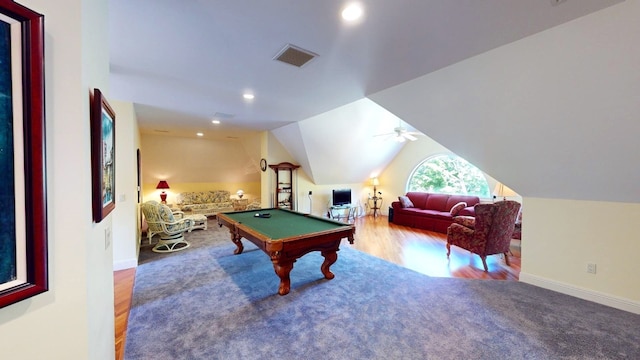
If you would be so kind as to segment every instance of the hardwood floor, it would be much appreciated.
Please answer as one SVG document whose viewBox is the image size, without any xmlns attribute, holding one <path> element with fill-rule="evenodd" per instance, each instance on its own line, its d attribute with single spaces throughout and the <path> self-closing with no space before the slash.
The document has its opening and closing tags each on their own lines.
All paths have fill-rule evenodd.
<svg viewBox="0 0 640 360">
<path fill-rule="evenodd" d="M 114 271 L 114 295 L 115 317 L 115 348 L 116 360 L 122 360 L 124 353 L 124 344 L 126 337 L 126 333 L 129 311 L 130 309 L 136 268 Z"/>
<path fill-rule="evenodd" d="M 351 246 L 364 252 L 424 274 L 435 277 L 450 277 L 476 279 L 518 280 L 520 271 L 520 241 L 516 240 L 512 242 L 511 251 L 513 255 L 509 257 L 512 266 L 506 266 L 503 256 L 495 255 L 487 257 L 488 272 L 484 272 L 480 257 L 460 248 L 452 246 L 450 258 L 446 257 L 446 234 L 411 228 L 388 223 L 387 216 L 377 217 L 368 216 L 356 219 L 356 237 L 354 245 L 348 245 L 345 239 L 345 246 Z"/>
<path fill-rule="evenodd" d="M 513 254 L 510 258 L 511 266 L 506 265 L 502 256 L 496 255 L 488 257 L 487 262 L 490 272 L 484 272 L 481 260 L 478 256 L 456 247 L 452 247 L 450 259 L 446 255 L 446 235 L 428 231 L 390 224 L 386 216 L 365 216 L 355 220 L 356 232 L 354 245 L 349 245 L 347 241 L 342 247 L 350 246 L 367 253 L 424 274 L 435 277 L 448 277 L 477 279 L 518 280 L 521 266 L 519 241 L 513 240 L 511 248 Z M 114 272 L 115 320 L 115 334 L 116 360 L 123 360 L 127 323 L 135 275 L 135 269 L 127 269 Z"/>
</svg>

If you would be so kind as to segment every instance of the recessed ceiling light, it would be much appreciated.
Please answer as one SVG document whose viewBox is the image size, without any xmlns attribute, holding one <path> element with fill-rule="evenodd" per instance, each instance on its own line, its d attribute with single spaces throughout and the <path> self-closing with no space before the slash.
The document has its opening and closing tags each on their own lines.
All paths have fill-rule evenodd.
<svg viewBox="0 0 640 360">
<path fill-rule="evenodd" d="M 254 98 L 255 96 L 253 94 L 249 93 L 244 93 L 243 96 L 244 99 L 249 100 L 255 99 Z"/>
<path fill-rule="evenodd" d="M 354 3 L 353 3 L 344 8 L 341 14 L 343 19 L 346 21 L 354 21 L 358 19 L 362 16 L 363 12 L 363 10 L 360 4 Z"/>
<path fill-rule="evenodd" d="M 199 137 L 201 137 L 205 135 L 201 132 L 198 132 L 196 135 Z"/>
<path fill-rule="evenodd" d="M 216 119 L 212 120 L 212 123 L 218 125 L 216 124 L 220 124 L 220 121 L 218 120 L 214 120 Z"/>
</svg>

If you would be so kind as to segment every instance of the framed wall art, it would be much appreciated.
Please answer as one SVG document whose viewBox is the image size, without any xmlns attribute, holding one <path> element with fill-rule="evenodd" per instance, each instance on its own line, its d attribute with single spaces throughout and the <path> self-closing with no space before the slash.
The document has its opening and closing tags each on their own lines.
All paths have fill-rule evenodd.
<svg viewBox="0 0 640 360">
<path fill-rule="evenodd" d="M 96 223 L 101 222 L 115 207 L 115 114 L 107 100 L 99 89 L 94 89 L 91 95 L 91 107 L 90 111 L 91 115 L 91 153 L 92 175 L 92 195 L 93 217 Z"/>
<path fill-rule="evenodd" d="M 45 152 L 44 75 L 44 16 L 10 0 L 0 0 L 0 153 L 0 223 L 0 307 L 8 306 L 48 290 L 46 189 Z"/>
</svg>

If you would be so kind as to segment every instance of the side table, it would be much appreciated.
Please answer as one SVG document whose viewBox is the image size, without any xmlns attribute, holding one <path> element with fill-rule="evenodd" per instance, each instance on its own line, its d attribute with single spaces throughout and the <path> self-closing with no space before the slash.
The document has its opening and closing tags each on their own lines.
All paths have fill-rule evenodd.
<svg viewBox="0 0 640 360">
<path fill-rule="evenodd" d="M 373 210 L 373 215 L 375 218 L 378 214 L 379 210 L 381 210 L 382 206 L 383 200 L 381 196 L 374 196 L 368 198 L 368 204 L 370 209 Z"/>
<path fill-rule="evenodd" d="M 339 220 L 342 218 L 346 218 L 347 221 L 351 220 L 351 219 L 355 221 L 357 209 L 357 206 L 349 204 L 350 205 L 330 206 L 328 214 L 331 219 Z"/>
<path fill-rule="evenodd" d="M 246 210 L 248 205 L 249 201 L 248 199 L 232 199 L 233 207 L 234 211 L 239 211 Z"/>
</svg>

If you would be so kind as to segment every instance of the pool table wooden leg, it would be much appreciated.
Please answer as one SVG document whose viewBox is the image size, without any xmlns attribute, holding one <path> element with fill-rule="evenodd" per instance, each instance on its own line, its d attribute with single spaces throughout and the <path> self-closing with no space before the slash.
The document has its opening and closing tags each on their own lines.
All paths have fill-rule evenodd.
<svg viewBox="0 0 640 360">
<path fill-rule="evenodd" d="M 238 234 L 237 234 L 232 231 L 231 232 L 231 238 L 233 242 L 237 247 L 237 248 L 238 249 L 234 250 L 234 254 L 237 255 L 242 253 L 244 248 L 242 243 L 241 240 L 242 237 Z"/>
<path fill-rule="evenodd" d="M 293 267 L 294 261 L 278 262 L 280 261 L 273 261 L 274 270 L 280 279 L 280 283 L 278 291 L 279 295 L 285 295 L 289 293 L 290 289 L 290 273 Z"/>
<path fill-rule="evenodd" d="M 336 276 L 330 271 L 329 267 L 337 261 L 337 252 L 334 250 L 330 251 L 322 251 L 321 253 L 322 255 L 325 259 L 322 265 L 321 266 L 321 270 L 324 275 L 326 279 L 332 279 Z"/>
</svg>

